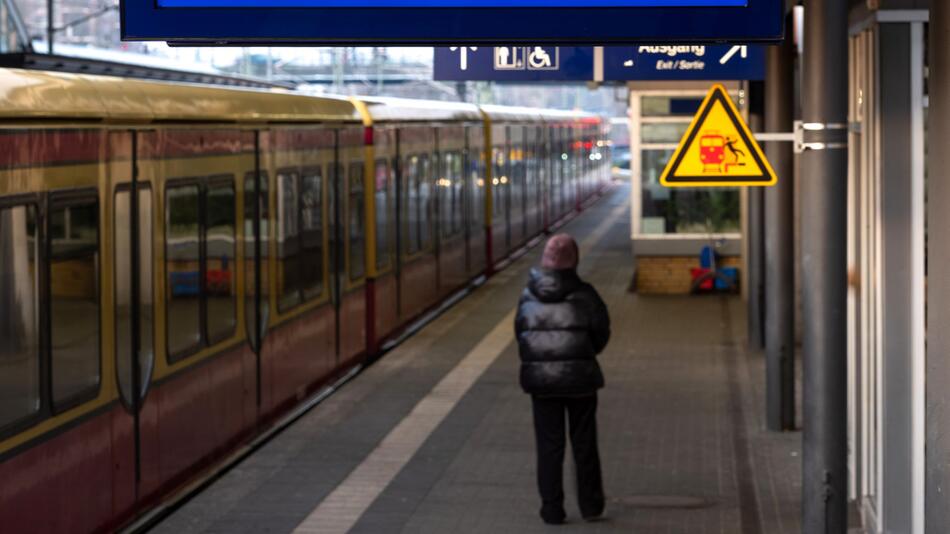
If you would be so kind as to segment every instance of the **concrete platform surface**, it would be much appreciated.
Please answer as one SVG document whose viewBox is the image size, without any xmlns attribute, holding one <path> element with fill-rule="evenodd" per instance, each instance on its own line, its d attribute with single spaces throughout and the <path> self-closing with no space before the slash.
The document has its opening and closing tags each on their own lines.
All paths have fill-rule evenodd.
<svg viewBox="0 0 950 534">
<path fill-rule="evenodd" d="M 739 297 L 644 297 L 628 292 L 632 271 L 629 234 L 629 188 L 619 187 L 562 229 L 576 236 L 582 248 L 581 275 L 594 284 L 609 305 L 614 336 L 600 360 L 608 383 L 600 396 L 598 423 L 608 507 L 605 520 L 594 523 L 581 522 L 574 497 L 570 461 L 565 469 L 568 525 L 546 526 L 539 520 L 530 400 L 518 387 L 518 358 L 510 320 L 529 267 L 538 260 L 540 247 L 530 252 L 331 396 L 153 529 L 160 533 L 283 533 L 287 532 L 424 533 L 638 532 L 647 533 L 796 533 L 800 531 L 800 433 L 775 434 L 764 431 L 764 361 L 745 348 L 745 309 Z"/>
</svg>

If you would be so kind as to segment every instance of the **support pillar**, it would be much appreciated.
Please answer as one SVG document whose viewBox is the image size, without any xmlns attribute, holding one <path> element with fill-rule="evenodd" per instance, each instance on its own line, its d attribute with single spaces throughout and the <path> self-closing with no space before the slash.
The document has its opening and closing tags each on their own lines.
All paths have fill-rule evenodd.
<svg viewBox="0 0 950 534">
<path fill-rule="evenodd" d="M 805 4 L 804 47 L 802 86 L 803 120 L 806 125 L 805 141 L 815 147 L 802 155 L 801 203 L 802 207 L 802 251 L 804 408 L 803 451 L 803 533 L 845 533 L 847 528 L 847 277 L 846 273 L 847 227 L 847 180 L 848 162 L 846 149 L 848 109 L 848 3 L 840 0 L 808 0 Z"/>
<path fill-rule="evenodd" d="M 945 237 L 950 231 L 950 166 L 950 153 L 946 148 L 950 143 L 950 4 L 944 1 L 934 1 L 930 3 L 929 54 L 929 119 L 927 169 L 928 234 L 927 255 L 928 271 L 927 292 L 926 402 L 925 514 L 926 532 L 946 532 L 950 527 L 950 509 L 947 505 L 950 485 L 950 435 L 947 431 L 950 420 L 950 391 L 947 387 L 947 377 L 950 372 L 950 328 L 950 278 L 941 274 L 950 260 L 950 244 Z"/>
<path fill-rule="evenodd" d="M 765 213 L 764 187 L 751 187 L 746 190 L 748 201 L 746 247 L 748 275 L 747 307 L 748 313 L 748 341 L 751 349 L 760 350 L 764 348 L 764 326 L 765 242 Z M 750 82 L 748 96 L 750 104 L 749 125 L 753 133 L 763 131 L 764 89 L 762 82 Z"/>
<path fill-rule="evenodd" d="M 766 362 L 766 423 L 769 430 L 776 431 L 793 430 L 795 425 L 795 338 L 794 205 L 794 160 L 792 144 L 787 142 L 766 142 L 765 149 L 769 160 L 778 177 L 776 185 L 765 190 L 765 336 Z M 781 45 L 768 47 L 766 60 L 766 132 L 789 132 L 793 130 L 794 112 L 794 87 L 793 82 L 795 46 L 789 37 Z M 791 36 L 791 17 L 787 17 L 786 35 Z"/>
</svg>

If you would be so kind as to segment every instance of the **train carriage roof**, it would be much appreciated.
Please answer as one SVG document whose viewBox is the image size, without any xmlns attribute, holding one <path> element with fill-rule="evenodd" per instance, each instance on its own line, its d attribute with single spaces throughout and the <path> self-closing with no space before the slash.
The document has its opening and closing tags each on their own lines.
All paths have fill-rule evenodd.
<svg viewBox="0 0 950 534">
<path fill-rule="evenodd" d="M 577 111 L 536 108 L 493 105 L 484 105 L 480 107 L 493 122 L 533 122 L 556 123 L 595 123 L 600 122 L 599 116 L 591 113 Z"/>
<path fill-rule="evenodd" d="M 355 108 L 347 99 L 335 97 L 317 97 L 295 94 L 288 91 L 221 88 L 209 86 L 136 80 L 113 77 L 0 68 L 0 118 L 28 120 L 82 120 L 108 122 L 274 122 L 360 121 Z"/>
<path fill-rule="evenodd" d="M 482 105 L 481 109 L 492 122 L 542 122 L 541 110 L 536 108 L 493 105 Z"/>
<path fill-rule="evenodd" d="M 367 117 L 364 117 L 366 124 L 386 122 L 439 122 L 443 121 L 456 122 L 481 121 L 482 117 L 477 106 L 465 103 L 382 97 L 358 97 L 358 102 L 365 106 Z"/>
</svg>

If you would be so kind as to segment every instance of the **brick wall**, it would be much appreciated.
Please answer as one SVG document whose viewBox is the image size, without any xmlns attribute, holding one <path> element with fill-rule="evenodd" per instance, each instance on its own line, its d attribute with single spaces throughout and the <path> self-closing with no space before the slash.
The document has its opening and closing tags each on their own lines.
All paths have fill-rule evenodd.
<svg viewBox="0 0 950 534">
<path fill-rule="evenodd" d="M 690 269 L 694 267 L 699 267 L 699 256 L 641 256 L 637 258 L 636 291 L 645 294 L 689 294 L 692 279 Z M 740 267 L 741 263 L 741 256 L 727 256 L 722 258 L 721 266 Z"/>
</svg>

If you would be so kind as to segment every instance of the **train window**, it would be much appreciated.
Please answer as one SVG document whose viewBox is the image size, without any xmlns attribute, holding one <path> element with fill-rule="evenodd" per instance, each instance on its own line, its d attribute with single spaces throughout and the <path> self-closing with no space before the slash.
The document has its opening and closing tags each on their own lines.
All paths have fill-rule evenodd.
<svg viewBox="0 0 950 534">
<path fill-rule="evenodd" d="M 166 288 L 167 339 L 169 359 L 173 360 L 197 349 L 201 343 L 201 294 L 200 285 L 201 265 L 200 242 L 200 189 L 197 183 L 168 186 L 166 193 Z"/>
<path fill-rule="evenodd" d="M 451 223 L 452 211 L 455 190 L 452 186 L 452 173 L 453 161 L 455 154 L 451 152 L 446 152 L 442 154 L 442 159 L 439 177 L 437 181 L 438 201 L 439 207 L 438 211 L 440 232 L 442 237 L 445 238 L 452 236 L 453 230 Z"/>
<path fill-rule="evenodd" d="M 277 230 L 278 281 L 279 311 L 285 311 L 301 303 L 300 264 L 300 195 L 298 189 L 298 176 L 296 172 L 286 172 L 277 174 L 278 190 L 278 226 Z"/>
<path fill-rule="evenodd" d="M 432 236 L 433 214 L 434 210 L 433 199 L 434 195 L 432 190 L 433 184 L 432 160 L 426 155 L 422 155 L 419 168 L 419 175 L 417 179 L 418 193 L 418 200 L 419 250 L 426 250 L 432 245 Z M 438 162 L 437 157 L 433 161 Z"/>
<path fill-rule="evenodd" d="M 205 258 L 204 295 L 206 304 L 207 330 L 209 342 L 212 343 L 232 336 L 236 326 L 235 275 L 235 190 L 232 177 L 222 179 L 214 179 L 209 183 L 206 194 L 205 225 Z"/>
<path fill-rule="evenodd" d="M 456 152 L 451 170 L 452 180 L 451 187 L 453 191 L 452 214 L 452 222 L 453 232 L 458 234 L 463 232 L 464 214 L 464 203 L 463 205 L 464 193 L 463 160 L 460 152 Z"/>
<path fill-rule="evenodd" d="M 324 281 L 324 238 L 322 173 L 319 167 L 311 170 L 306 171 L 302 179 L 300 189 L 300 200 L 301 226 L 299 251 L 301 249 L 300 266 L 301 270 L 300 277 L 304 300 L 315 298 L 323 293 Z"/>
<path fill-rule="evenodd" d="M 40 407 L 40 376 L 38 302 L 36 267 L 39 256 L 36 235 L 36 208 L 32 205 L 15 205 L 0 208 L 0 309 L 4 313 L 0 325 L 0 360 L 2 367 L 0 374 L 0 428 L 36 413 Z"/>
<path fill-rule="evenodd" d="M 513 144 L 509 152 L 509 176 L 507 182 L 502 186 L 508 188 L 508 194 L 509 210 L 513 212 L 517 211 L 520 213 L 522 205 L 521 200 L 521 194 L 522 174 L 524 171 L 524 162 L 523 158 L 524 150 L 520 144 Z M 513 133 L 517 131 L 516 128 Z"/>
<path fill-rule="evenodd" d="M 245 178 L 244 197 L 244 207 L 245 271 L 245 316 L 248 335 L 254 347 L 259 347 L 260 329 L 267 321 L 269 285 L 268 240 L 269 203 L 267 174 L 262 172 L 255 181 L 255 173 L 248 173 Z M 257 208 L 256 216 L 259 223 L 255 226 L 255 199 Z M 255 231 L 259 232 L 255 242 Z M 260 311 L 256 312 L 256 306 L 260 306 Z M 255 327 L 259 317 L 261 323 Z M 261 261 L 256 261 L 258 253 Z M 259 279 L 260 287 L 256 287 Z"/>
<path fill-rule="evenodd" d="M 482 164 L 483 160 L 482 150 L 474 148 L 469 150 L 467 154 L 468 170 L 468 178 L 469 182 L 468 187 L 472 194 L 468 196 L 469 200 L 468 212 L 470 215 L 470 231 L 472 235 L 479 236 L 482 231 L 482 227 L 484 220 L 484 195 L 485 181 L 483 172 L 484 168 Z"/>
<path fill-rule="evenodd" d="M 99 304 L 98 197 L 86 195 L 79 196 L 69 193 L 53 196 L 50 201 L 48 246 L 49 250 L 49 288 L 50 340 L 53 407 L 58 411 L 69 408 L 76 402 L 95 395 L 100 382 Z"/>
<path fill-rule="evenodd" d="M 463 209 L 462 202 L 463 181 L 462 176 L 462 158 L 460 152 L 448 152 L 443 155 L 442 176 L 439 181 L 441 197 L 440 223 L 443 237 L 448 237 L 462 232 Z"/>
<path fill-rule="evenodd" d="M 114 293 L 115 307 L 114 311 L 117 375 L 122 398 L 128 401 L 132 398 L 132 329 L 133 283 L 131 274 L 133 270 L 132 259 L 132 212 L 130 189 L 119 189 L 115 194 L 113 229 L 115 238 L 113 251 L 115 264 Z M 150 378 L 154 359 L 153 336 L 153 289 L 152 224 L 152 202 L 151 191 L 148 185 L 140 184 L 138 192 L 137 213 L 138 236 L 137 241 L 138 269 L 138 354 L 140 374 L 139 387 L 140 395 L 144 395 L 146 385 Z"/>
<path fill-rule="evenodd" d="M 421 247 L 421 241 L 419 231 L 420 214 L 419 203 L 419 184 L 423 156 L 414 155 L 408 157 L 405 166 L 405 183 L 403 190 L 404 222 L 407 234 L 405 241 L 407 254 L 413 254 L 419 251 Z"/>
<path fill-rule="evenodd" d="M 365 197 L 363 184 L 365 171 L 363 162 L 350 163 L 348 180 L 349 188 L 349 207 L 348 211 L 349 221 L 348 226 L 349 268 L 350 280 L 357 280 L 365 274 Z"/>
<path fill-rule="evenodd" d="M 501 185 L 508 182 L 505 149 L 502 147 L 497 147 L 493 149 L 492 187 L 493 193 L 493 208 L 492 212 L 498 222 L 498 218 L 503 214 L 506 207 Z"/>
<path fill-rule="evenodd" d="M 378 159 L 375 163 L 375 199 L 376 221 L 376 260 L 378 269 L 386 269 L 390 264 L 390 258 L 394 237 L 391 232 L 391 226 L 394 219 L 392 203 L 392 175 L 389 163 L 386 159 Z"/>
</svg>

